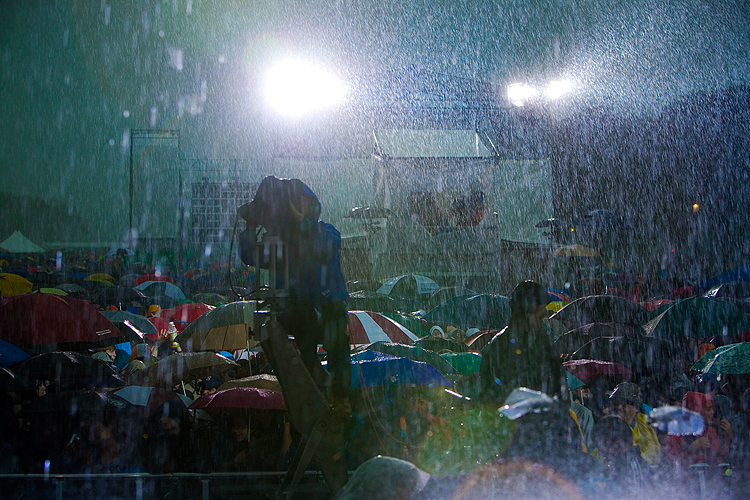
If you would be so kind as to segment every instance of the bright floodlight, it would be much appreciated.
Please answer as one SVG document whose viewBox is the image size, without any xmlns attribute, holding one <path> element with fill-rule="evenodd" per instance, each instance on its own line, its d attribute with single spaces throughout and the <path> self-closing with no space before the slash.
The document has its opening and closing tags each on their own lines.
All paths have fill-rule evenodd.
<svg viewBox="0 0 750 500">
<path fill-rule="evenodd" d="M 335 105 L 341 101 L 346 93 L 346 89 L 342 82 L 326 72 L 307 63 L 288 61 L 277 66 L 269 72 L 266 84 L 266 97 L 271 105 L 280 112 L 287 115 L 298 116 Z"/>
<path fill-rule="evenodd" d="M 534 96 L 535 92 L 534 90 L 526 84 L 522 83 L 516 83 L 508 86 L 507 90 L 508 98 L 512 104 L 519 107 L 524 105 L 524 103 Z"/>
<path fill-rule="evenodd" d="M 569 92 L 572 86 L 571 82 L 566 80 L 556 80 L 558 81 L 553 81 L 547 86 L 546 93 L 547 97 L 552 100 L 556 99 Z"/>
</svg>

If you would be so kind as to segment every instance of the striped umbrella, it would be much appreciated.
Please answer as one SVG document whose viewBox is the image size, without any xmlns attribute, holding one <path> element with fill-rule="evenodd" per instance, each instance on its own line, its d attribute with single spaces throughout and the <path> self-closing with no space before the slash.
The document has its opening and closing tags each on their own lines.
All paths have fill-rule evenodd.
<svg viewBox="0 0 750 500">
<path fill-rule="evenodd" d="M 368 311 L 349 311 L 349 324 L 347 329 L 350 339 L 350 343 L 355 345 L 368 344 L 380 341 L 395 343 L 413 344 L 419 337 L 397 322 L 381 314 Z"/>
</svg>

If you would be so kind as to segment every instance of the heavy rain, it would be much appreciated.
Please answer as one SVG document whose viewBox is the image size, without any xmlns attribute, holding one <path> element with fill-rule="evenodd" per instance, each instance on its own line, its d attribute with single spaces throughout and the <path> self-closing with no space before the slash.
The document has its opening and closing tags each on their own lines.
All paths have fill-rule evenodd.
<svg viewBox="0 0 750 500">
<path fill-rule="evenodd" d="M 746 2 L 599 0 L 418 2 L 166 0 L 107 2 L 5 0 L 0 11 L 0 478 L 4 499 L 282 498 L 443 500 L 470 498 L 745 498 L 750 485 L 750 8 Z"/>
</svg>

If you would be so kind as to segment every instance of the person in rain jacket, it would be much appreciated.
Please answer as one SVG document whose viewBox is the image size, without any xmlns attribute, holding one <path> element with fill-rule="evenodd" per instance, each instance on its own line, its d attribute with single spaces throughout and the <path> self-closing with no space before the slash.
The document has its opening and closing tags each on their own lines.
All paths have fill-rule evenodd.
<svg viewBox="0 0 750 500">
<path fill-rule="evenodd" d="M 727 436 L 726 440 L 720 440 L 717 431 L 712 425 L 715 404 L 712 397 L 706 394 L 691 391 L 686 393 L 683 400 L 683 407 L 687 409 L 701 414 L 704 422 L 704 430 L 699 436 L 680 436 L 672 435 L 668 436 L 664 452 L 674 461 L 686 465 L 701 463 L 708 463 L 714 466 L 726 459 L 732 439 L 732 429 L 728 421 L 723 420 L 718 424 Z"/>
<path fill-rule="evenodd" d="M 547 314 L 546 307 L 552 300 L 542 285 L 531 281 L 519 283 L 512 293 L 510 302 L 511 316 L 508 326 L 497 334 L 483 350 L 480 368 L 480 401 L 485 404 L 502 404 L 515 387 L 525 387 L 552 395 L 560 395 L 564 380 L 561 361 L 554 354 L 549 335 L 542 323 Z"/>
<path fill-rule="evenodd" d="M 646 421 L 646 415 L 642 411 L 642 403 L 640 387 L 636 383 L 624 382 L 617 385 L 609 398 L 614 415 L 626 422 L 630 427 L 633 434 L 633 445 L 638 446 L 642 457 L 650 466 L 658 465 L 662 454 L 662 448 L 655 431 Z"/>
<path fill-rule="evenodd" d="M 248 221 L 248 229 L 240 236 L 240 255 L 244 263 L 255 266 L 254 250 L 257 239 L 257 227 L 262 226 L 271 213 L 276 228 L 288 245 L 289 261 L 289 298 L 279 321 L 287 332 L 294 335 L 302 360 L 316 382 L 336 406 L 337 400 L 348 402 L 351 373 L 349 354 L 349 340 L 346 330 L 348 322 L 347 301 L 349 297 L 340 264 L 341 234 L 333 225 L 319 220 L 321 205 L 313 191 L 300 180 L 268 177 L 261 184 L 251 205 L 258 201 L 258 205 L 244 212 L 240 208 L 240 215 Z M 327 354 L 329 374 L 322 368 L 317 352 L 317 346 L 322 343 Z M 260 267 L 267 267 L 268 262 L 260 262 Z M 280 281 L 283 273 L 277 272 Z"/>
</svg>

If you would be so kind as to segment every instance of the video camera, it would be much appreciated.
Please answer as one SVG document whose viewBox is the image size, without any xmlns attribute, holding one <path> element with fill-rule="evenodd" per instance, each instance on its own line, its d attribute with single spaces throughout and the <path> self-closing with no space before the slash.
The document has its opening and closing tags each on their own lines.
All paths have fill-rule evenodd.
<svg viewBox="0 0 750 500">
<path fill-rule="evenodd" d="M 280 179 L 273 176 L 268 176 L 260 184 L 252 201 L 238 208 L 238 215 L 246 221 L 248 230 L 253 231 L 260 227 L 264 227 L 268 234 L 283 237 L 288 236 L 298 225 L 299 221 L 295 219 L 292 207 L 300 206 L 300 201 L 305 191 L 305 184 L 300 179 Z"/>
</svg>

